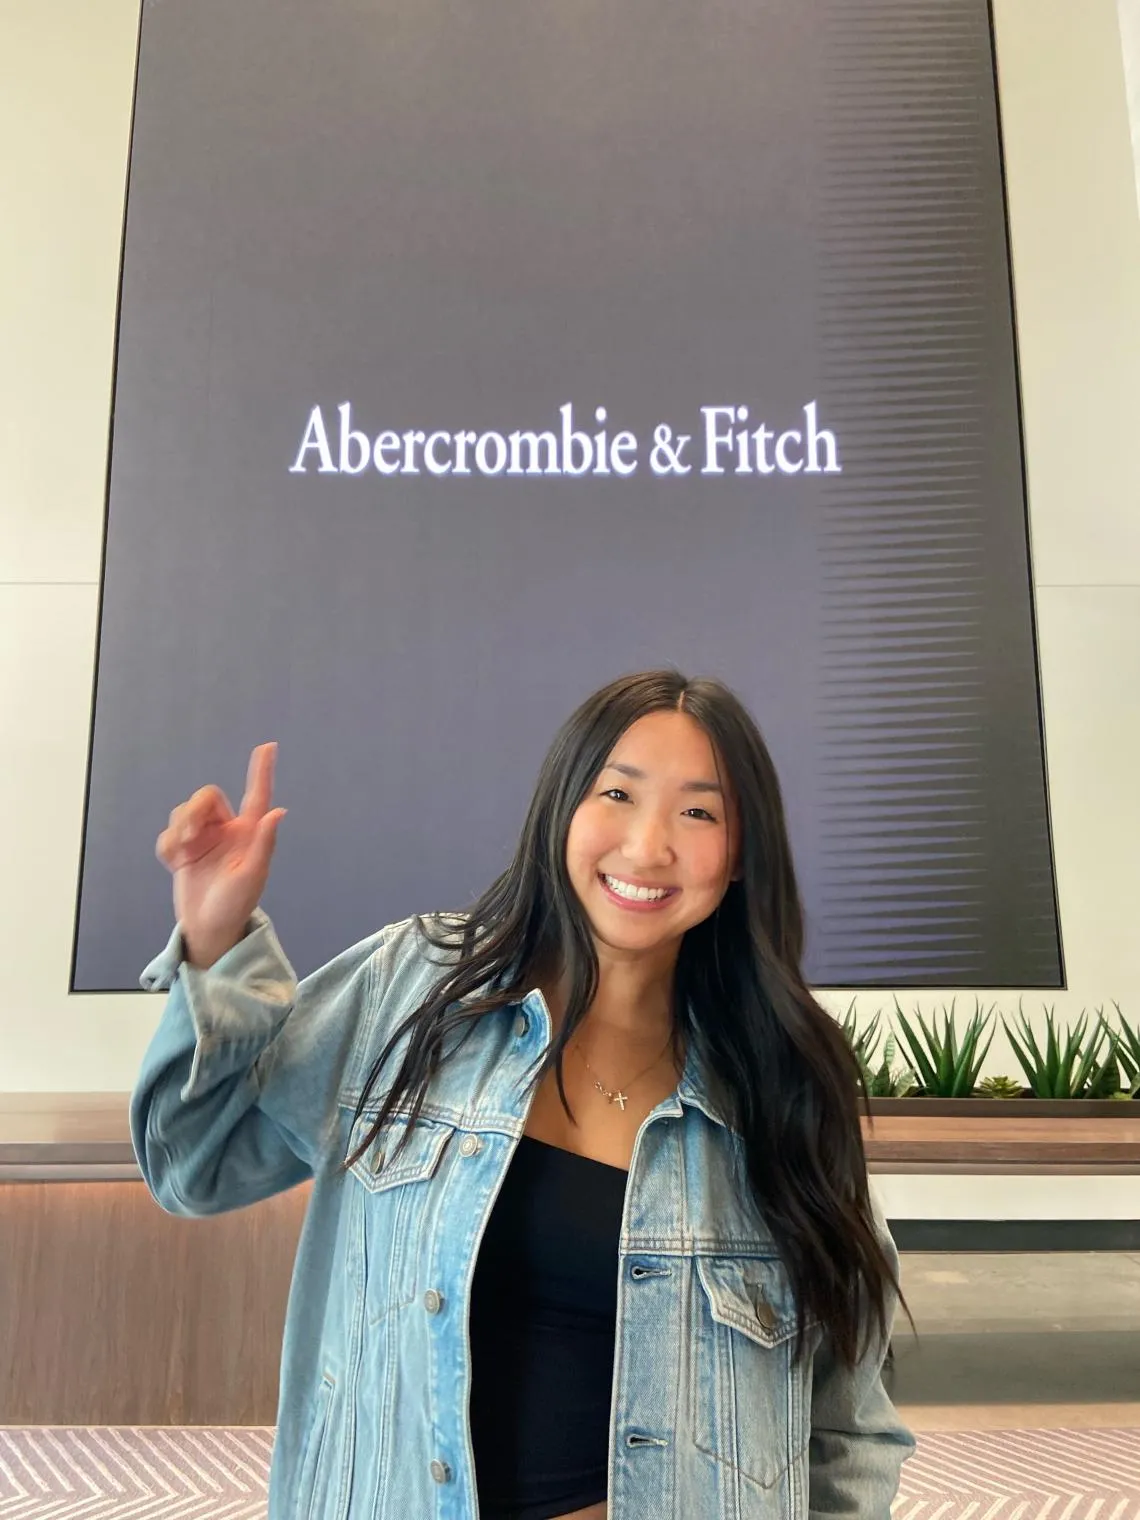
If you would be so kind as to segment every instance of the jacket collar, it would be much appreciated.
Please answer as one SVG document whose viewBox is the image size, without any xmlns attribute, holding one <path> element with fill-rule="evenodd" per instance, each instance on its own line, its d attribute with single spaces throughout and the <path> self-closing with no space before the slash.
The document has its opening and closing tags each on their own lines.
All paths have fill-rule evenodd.
<svg viewBox="0 0 1140 1520">
<path fill-rule="evenodd" d="M 686 1055 L 685 1065 L 677 1089 L 677 1094 L 682 1104 L 687 1104 L 700 1110 L 709 1120 L 727 1130 L 730 1126 L 714 1102 L 707 1063 L 705 1058 L 695 1042 L 690 1042 Z"/>
<path fill-rule="evenodd" d="M 707 1061 L 695 1042 L 690 1041 L 681 1077 L 675 1090 L 674 1116 L 679 1116 L 683 1104 L 699 1109 L 709 1120 L 725 1129 L 731 1128 L 714 1103 Z M 548 1044 L 552 1034 L 552 1023 L 545 999 L 540 990 L 535 987 L 519 1003 L 511 1006 L 523 1010 L 538 1021 L 541 1029 L 543 1049 Z"/>
</svg>

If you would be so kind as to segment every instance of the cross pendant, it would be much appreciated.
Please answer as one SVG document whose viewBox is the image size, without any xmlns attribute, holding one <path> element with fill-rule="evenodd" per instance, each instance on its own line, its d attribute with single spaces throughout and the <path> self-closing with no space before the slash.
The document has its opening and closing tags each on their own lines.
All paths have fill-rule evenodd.
<svg viewBox="0 0 1140 1520">
<path fill-rule="evenodd" d="M 611 1102 L 616 1102 L 624 1113 L 627 1100 L 627 1095 L 618 1090 L 611 1098 Z"/>
</svg>

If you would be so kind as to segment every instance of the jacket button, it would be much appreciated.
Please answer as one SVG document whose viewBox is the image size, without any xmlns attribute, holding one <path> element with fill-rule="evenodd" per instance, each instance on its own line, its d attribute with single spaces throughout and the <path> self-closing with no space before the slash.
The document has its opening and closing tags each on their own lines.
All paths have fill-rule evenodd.
<svg viewBox="0 0 1140 1520">
<path fill-rule="evenodd" d="M 771 1331 L 776 1327 L 777 1318 L 773 1308 L 762 1295 L 758 1295 L 755 1304 L 755 1316 L 764 1329 Z"/>
<path fill-rule="evenodd" d="M 428 1313 L 433 1315 L 438 1313 L 441 1309 L 443 1304 L 443 1297 L 436 1289 L 430 1289 L 425 1292 L 423 1299 L 423 1306 Z"/>
<path fill-rule="evenodd" d="M 371 1168 L 373 1175 L 377 1174 L 382 1170 L 385 1160 L 385 1153 L 382 1148 L 375 1151 L 371 1160 Z"/>
<path fill-rule="evenodd" d="M 430 1473 L 432 1478 L 436 1483 L 441 1484 L 448 1482 L 451 1477 L 451 1470 L 447 1463 L 435 1458 L 430 1465 Z"/>
<path fill-rule="evenodd" d="M 481 1148 L 481 1143 L 478 1137 L 470 1134 L 464 1137 L 460 1144 L 459 1148 L 460 1154 L 464 1157 L 471 1157 L 478 1153 Z"/>
<path fill-rule="evenodd" d="M 524 1013 L 520 1013 L 516 1018 L 514 1025 L 514 1032 L 516 1036 L 521 1038 L 527 1033 L 528 1025 L 527 1017 Z"/>
</svg>

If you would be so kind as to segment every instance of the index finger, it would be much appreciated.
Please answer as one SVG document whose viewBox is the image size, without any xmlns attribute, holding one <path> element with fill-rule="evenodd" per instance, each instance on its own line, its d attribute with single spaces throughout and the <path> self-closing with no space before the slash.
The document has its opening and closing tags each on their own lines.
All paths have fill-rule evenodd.
<svg viewBox="0 0 1140 1520">
<path fill-rule="evenodd" d="M 251 754 L 247 774 L 246 786 L 240 809 L 241 816 L 256 819 L 262 817 L 268 811 L 272 797 L 277 747 L 275 741 L 255 747 Z"/>
</svg>

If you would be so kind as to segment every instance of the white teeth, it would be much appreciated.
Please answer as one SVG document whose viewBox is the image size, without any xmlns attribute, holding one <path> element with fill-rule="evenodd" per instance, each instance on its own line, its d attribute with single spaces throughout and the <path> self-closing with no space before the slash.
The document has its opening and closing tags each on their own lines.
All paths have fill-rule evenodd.
<svg viewBox="0 0 1140 1520">
<path fill-rule="evenodd" d="M 633 886 L 609 875 L 605 875 L 604 880 L 611 890 L 622 896 L 633 900 L 646 901 L 655 901 L 669 895 L 669 889 L 652 889 Z"/>
</svg>

